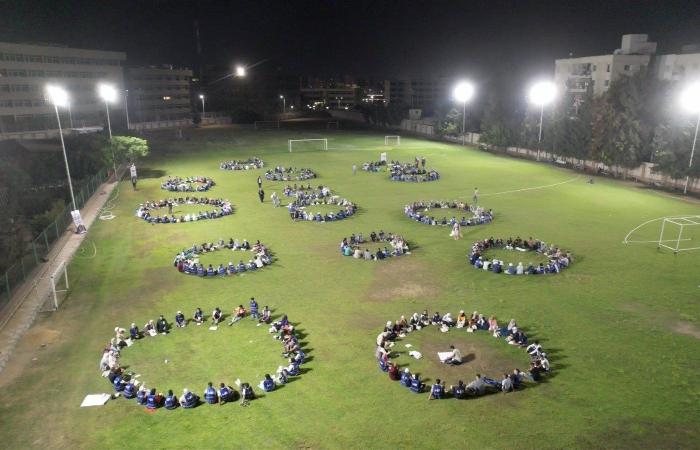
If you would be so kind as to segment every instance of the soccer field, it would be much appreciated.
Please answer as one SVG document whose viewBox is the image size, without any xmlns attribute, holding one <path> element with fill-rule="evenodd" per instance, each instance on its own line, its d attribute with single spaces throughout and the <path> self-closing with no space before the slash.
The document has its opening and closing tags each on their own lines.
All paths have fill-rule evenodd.
<svg viewBox="0 0 700 450">
<path fill-rule="evenodd" d="M 658 251 L 655 243 L 623 242 L 634 228 L 659 217 L 700 214 L 700 204 L 624 182 L 587 178 L 566 169 L 488 154 L 472 148 L 402 137 L 400 147 L 384 147 L 384 135 L 363 132 L 218 129 L 186 130 L 184 140 L 172 140 L 164 133 L 151 140 L 154 155 L 141 163 L 139 188 L 133 192 L 128 181 L 121 183 L 112 220 L 95 222 L 70 269 L 71 291 L 58 312 L 41 314 L 0 378 L 0 441 L 2 448 L 450 448 L 698 448 L 700 388 L 694 381 L 700 376 L 700 251 Z M 132 400 L 118 398 L 101 407 L 78 408 L 85 394 L 113 391 L 97 369 L 102 349 L 118 326 L 141 325 L 163 313 L 170 322 L 178 309 L 189 317 L 198 305 L 208 314 L 218 305 L 227 313 L 252 297 L 293 321 L 302 332 L 309 359 L 302 377 L 244 408 L 236 404 L 147 413 Z M 553 371 L 540 383 L 516 392 L 463 400 L 427 401 L 427 394 L 415 395 L 380 372 L 374 355 L 376 338 L 386 322 L 424 310 L 457 313 L 462 309 L 497 316 L 502 324 L 514 317 L 532 340 L 539 339 L 549 355 Z M 231 383 L 240 376 L 257 385 L 257 377 L 283 363 L 279 345 L 261 328 L 244 323 L 213 332 L 192 326 L 125 350 L 122 361 L 161 391 L 186 387 L 201 393 L 208 381 Z M 528 355 L 485 334 L 437 333 L 432 329 L 410 338 L 426 355 L 417 362 L 402 352 L 395 362 L 419 370 L 425 378 L 445 377 L 448 384 L 470 380 L 478 370 L 495 377 L 516 364 L 526 370 Z M 265 203 L 258 200 L 256 180 L 265 170 L 220 171 L 219 162 L 261 156 L 267 169 L 277 165 L 313 168 L 320 177 L 303 183 L 328 185 L 333 192 L 358 204 L 359 211 L 348 219 L 331 223 L 292 222 L 285 207 L 273 208 L 268 195 L 281 192 L 287 182 L 264 182 Z M 509 277 L 476 270 L 466 260 L 471 244 L 480 238 L 518 236 L 551 242 L 574 253 L 574 264 L 558 275 Z M 199 196 L 228 198 L 234 206 L 234 215 L 193 223 L 151 225 L 133 216 L 140 203 L 169 196 L 159 185 L 167 176 L 212 176 L 217 186 Z M 274 263 L 252 275 L 210 279 L 183 275 L 173 268 L 173 257 L 186 246 L 232 238 L 263 241 L 274 254 Z M 427 226 L 406 218 L 403 205 L 418 200 L 471 200 L 474 188 L 479 187 L 479 203 L 496 214 L 492 224 L 464 228 L 461 242 L 449 238 L 449 227 Z M 409 255 L 378 262 L 342 257 L 338 245 L 344 236 L 382 230 L 401 234 L 415 247 Z M 392 182 L 386 173 L 367 173 L 359 169 L 364 161 L 376 161 L 384 150 L 390 159 L 409 161 L 423 155 L 442 178 L 428 183 Z M 455 369 L 433 364 L 433 349 L 442 350 L 453 341 L 474 352 L 474 360 Z M 289 154 L 287 139 L 328 137 L 328 151 L 299 147 Z M 645 225 L 627 241 L 657 240 L 660 221 Z M 229 262 L 229 255 L 212 254 L 206 263 Z M 700 247 L 700 226 L 685 236 Z"/>
</svg>

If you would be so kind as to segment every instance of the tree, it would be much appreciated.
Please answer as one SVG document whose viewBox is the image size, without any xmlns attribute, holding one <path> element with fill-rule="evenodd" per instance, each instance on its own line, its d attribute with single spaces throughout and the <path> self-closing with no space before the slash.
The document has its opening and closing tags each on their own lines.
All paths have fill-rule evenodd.
<svg viewBox="0 0 700 450">
<path fill-rule="evenodd" d="M 508 121 L 507 113 L 498 94 L 492 94 L 490 97 L 484 113 L 479 141 L 486 144 L 501 148 L 505 148 L 514 144 L 514 132 Z"/>
<path fill-rule="evenodd" d="M 126 136 L 114 136 L 109 143 L 103 150 L 103 154 L 107 162 L 111 165 L 115 162 L 119 164 L 125 161 L 135 163 L 140 158 L 149 155 L 149 149 L 147 141 L 138 137 Z M 114 162 L 112 158 L 114 156 Z"/>
<path fill-rule="evenodd" d="M 461 128 L 462 112 L 458 109 L 452 106 L 444 115 L 439 121 L 438 132 L 440 135 L 444 135 L 455 136 L 461 133 Z"/>
<path fill-rule="evenodd" d="M 695 131 L 695 121 L 676 121 L 672 122 L 670 121 L 657 127 L 653 143 L 656 164 L 654 170 L 668 175 L 675 179 L 685 178 L 687 176 L 694 178 L 700 177 L 700 165 L 699 158 L 694 158 L 693 164 L 692 168 L 688 168 L 691 149 Z"/>
</svg>

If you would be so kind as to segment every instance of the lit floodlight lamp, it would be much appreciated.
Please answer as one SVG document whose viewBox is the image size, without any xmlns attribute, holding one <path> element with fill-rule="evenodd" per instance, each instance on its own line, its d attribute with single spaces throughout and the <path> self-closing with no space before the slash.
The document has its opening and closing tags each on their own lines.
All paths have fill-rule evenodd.
<svg viewBox="0 0 700 450">
<path fill-rule="evenodd" d="M 69 99 L 67 91 L 60 87 L 55 85 L 46 85 L 46 93 L 50 103 L 57 107 L 67 107 L 69 104 Z"/>
<path fill-rule="evenodd" d="M 453 93 L 454 98 L 458 101 L 464 103 L 468 102 L 473 96 L 475 91 L 474 87 L 471 83 L 466 81 L 462 81 L 455 86 Z"/>
<path fill-rule="evenodd" d="M 235 69 L 235 75 L 238 77 L 245 77 L 246 75 L 246 69 L 244 66 L 240 65 L 237 65 Z"/>
<path fill-rule="evenodd" d="M 200 94 L 199 97 L 200 100 L 202 100 L 206 97 L 202 94 Z"/>
<path fill-rule="evenodd" d="M 114 103 L 117 99 L 117 92 L 115 88 L 111 85 L 102 83 L 98 87 L 98 91 L 99 95 L 105 102 L 110 103 Z"/>
<path fill-rule="evenodd" d="M 687 111 L 693 113 L 700 113 L 700 80 L 685 87 L 685 89 L 681 92 L 680 101 L 681 106 Z"/>
<path fill-rule="evenodd" d="M 553 82 L 546 81 L 542 81 L 534 84 L 531 88 L 529 94 L 529 98 L 531 102 L 538 106 L 543 106 L 550 103 L 555 99 L 556 95 L 556 87 Z"/>
</svg>

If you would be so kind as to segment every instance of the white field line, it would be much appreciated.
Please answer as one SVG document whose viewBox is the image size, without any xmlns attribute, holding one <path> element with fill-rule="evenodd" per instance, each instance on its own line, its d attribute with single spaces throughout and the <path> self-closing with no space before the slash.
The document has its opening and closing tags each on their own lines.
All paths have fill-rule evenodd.
<svg viewBox="0 0 700 450">
<path fill-rule="evenodd" d="M 510 193 L 514 193 L 527 191 L 534 190 L 544 189 L 558 186 L 575 181 L 581 178 L 580 175 L 573 178 L 564 181 L 551 184 L 547 185 L 532 187 L 518 189 L 499 192 L 493 193 L 479 194 L 479 197 L 486 197 L 506 194 Z"/>
<path fill-rule="evenodd" d="M 648 241 L 643 241 L 631 240 L 629 239 L 632 234 L 639 229 L 650 223 L 668 218 L 669 219 L 673 219 L 687 217 L 693 215 L 683 215 L 679 216 L 665 216 L 649 220 L 641 224 L 634 228 L 627 234 L 623 240 L 623 244 L 632 243 L 643 243 L 658 242 L 658 240 Z M 674 239 L 670 241 L 675 241 Z M 684 240 L 686 239 L 681 239 Z M 663 242 L 666 240 L 662 241 Z"/>
</svg>

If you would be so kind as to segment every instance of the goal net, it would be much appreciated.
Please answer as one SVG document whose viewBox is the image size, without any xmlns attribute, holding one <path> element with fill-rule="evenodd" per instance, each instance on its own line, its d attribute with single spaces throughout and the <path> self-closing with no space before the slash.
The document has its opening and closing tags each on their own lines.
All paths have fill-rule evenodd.
<svg viewBox="0 0 700 450">
<path fill-rule="evenodd" d="M 386 137 L 385 135 L 385 140 L 384 145 L 387 146 L 391 145 L 396 146 L 400 146 L 401 141 L 401 137 L 397 135 L 387 135 Z"/>
<path fill-rule="evenodd" d="M 254 124 L 254 129 L 258 130 L 259 129 L 279 129 L 280 127 L 280 122 L 278 121 L 255 121 Z"/>
<path fill-rule="evenodd" d="M 289 140 L 288 143 L 289 152 L 292 152 L 295 148 L 297 151 L 302 150 L 328 150 L 327 138 L 321 139 L 305 139 Z"/>
<path fill-rule="evenodd" d="M 65 261 L 63 261 L 52 271 L 49 282 L 50 284 L 50 289 L 42 307 L 42 311 L 56 311 L 60 305 L 67 296 L 69 288 L 68 268 Z"/>
<path fill-rule="evenodd" d="M 675 253 L 700 249 L 700 215 L 691 215 L 693 216 L 667 217 L 663 219 L 659 236 L 657 243 L 658 248 L 665 248 L 671 250 Z"/>
</svg>

